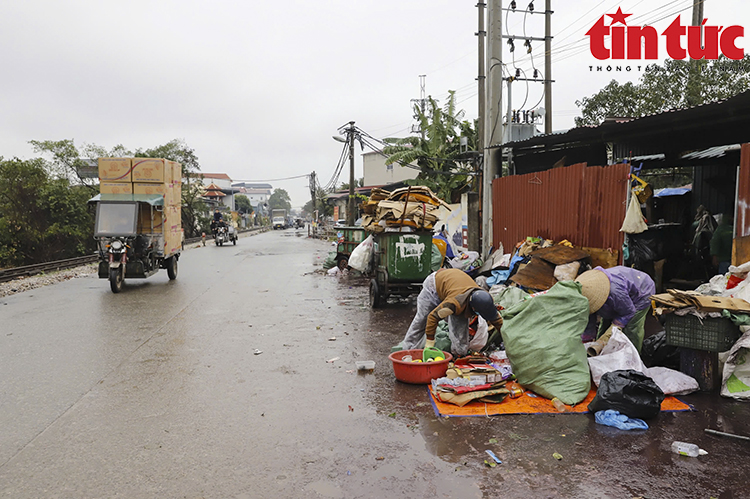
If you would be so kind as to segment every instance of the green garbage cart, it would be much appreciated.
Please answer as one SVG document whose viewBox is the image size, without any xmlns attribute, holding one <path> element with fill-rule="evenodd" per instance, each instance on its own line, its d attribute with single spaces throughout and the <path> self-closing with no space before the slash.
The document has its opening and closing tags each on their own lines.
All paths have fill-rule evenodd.
<svg viewBox="0 0 750 499">
<path fill-rule="evenodd" d="M 432 247 L 432 232 L 417 232 L 413 233 L 399 232 L 382 232 L 373 235 L 374 242 L 372 267 L 374 275 L 370 283 L 370 304 L 372 308 L 378 308 L 385 304 L 387 299 L 391 295 L 399 295 L 404 297 L 420 291 L 423 281 L 432 271 L 431 267 Z"/>
<path fill-rule="evenodd" d="M 366 236 L 364 228 L 359 226 L 353 227 L 336 227 L 337 245 L 336 264 L 341 270 L 346 269 L 350 255 L 356 246 L 364 240 Z"/>
</svg>

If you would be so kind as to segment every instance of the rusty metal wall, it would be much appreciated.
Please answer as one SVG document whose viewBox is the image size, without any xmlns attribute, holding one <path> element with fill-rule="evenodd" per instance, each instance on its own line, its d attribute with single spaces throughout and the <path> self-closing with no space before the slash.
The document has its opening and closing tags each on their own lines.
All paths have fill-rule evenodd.
<svg viewBox="0 0 750 499">
<path fill-rule="evenodd" d="M 493 180 L 493 241 L 496 248 L 501 241 L 506 252 L 510 252 L 516 243 L 530 236 L 539 236 L 557 241 L 566 239 L 578 246 L 621 250 L 624 235 L 619 231 L 625 215 L 628 184 L 627 180 L 630 169 L 629 164 L 620 164 L 603 167 L 588 167 L 584 163 L 535 173 L 505 177 Z"/>
</svg>

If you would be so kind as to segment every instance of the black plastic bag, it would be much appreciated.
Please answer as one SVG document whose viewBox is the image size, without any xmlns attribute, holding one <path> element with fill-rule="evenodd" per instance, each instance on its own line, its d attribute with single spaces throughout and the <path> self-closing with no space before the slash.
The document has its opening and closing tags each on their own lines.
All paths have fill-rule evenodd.
<svg viewBox="0 0 750 499">
<path fill-rule="evenodd" d="M 666 340 L 666 331 L 661 331 L 643 340 L 641 355 L 644 364 L 649 367 L 661 366 L 676 370 L 680 370 L 680 355 L 678 347 L 667 345 Z"/>
<path fill-rule="evenodd" d="M 595 397 L 587 407 L 593 413 L 607 409 L 615 410 L 631 418 L 648 419 L 656 417 L 661 409 L 661 404 L 665 396 L 663 392 L 653 380 L 644 374 L 634 370 L 619 370 L 605 373 L 601 378 L 597 393 Z"/>
</svg>

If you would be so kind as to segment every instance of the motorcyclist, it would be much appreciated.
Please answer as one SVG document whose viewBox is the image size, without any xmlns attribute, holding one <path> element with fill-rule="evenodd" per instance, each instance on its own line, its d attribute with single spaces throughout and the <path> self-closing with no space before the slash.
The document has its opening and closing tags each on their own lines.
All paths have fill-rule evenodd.
<svg viewBox="0 0 750 499">
<path fill-rule="evenodd" d="M 218 208 L 217 207 L 213 215 L 213 219 L 211 222 L 210 227 L 213 235 L 215 238 L 220 222 L 224 227 L 226 226 L 223 221 L 223 217 Z"/>
</svg>

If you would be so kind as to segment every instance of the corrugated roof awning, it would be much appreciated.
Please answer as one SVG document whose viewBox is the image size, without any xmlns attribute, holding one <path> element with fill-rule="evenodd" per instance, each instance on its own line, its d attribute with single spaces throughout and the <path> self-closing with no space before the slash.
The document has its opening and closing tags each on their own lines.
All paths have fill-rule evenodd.
<svg viewBox="0 0 750 499">
<path fill-rule="evenodd" d="M 164 196 L 157 194 L 98 194 L 89 200 L 88 203 L 97 202 L 142 202 L 147 203 L 153 206 L 164 206 Z"/>
</svg>

